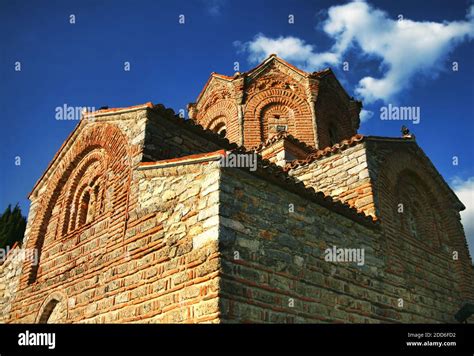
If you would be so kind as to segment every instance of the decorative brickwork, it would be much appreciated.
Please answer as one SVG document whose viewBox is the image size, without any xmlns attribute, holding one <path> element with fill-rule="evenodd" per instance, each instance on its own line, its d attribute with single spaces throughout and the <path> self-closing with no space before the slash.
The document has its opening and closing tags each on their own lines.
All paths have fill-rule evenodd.
<svg viewBox="0 0 474 356">
<path fill-rule="evenodd" d="M 312 73 L 303 72 L 273 54 L 260 65 L 245 73 L 238 73 L 233 77 L 229 77 L 213 74 L 195 103 L 189 105 L 189 116 L 205 128 L 213 129 L 212 121 L 218 119 L 225 123 L 227 137 L 231 142 L 235 142 L 249 148 L 256 146 L 281 131 L 286 131 L 307 144 L 321 149 L 354 135 L 359 125 L 359 112 L 362 105 L 349 97 L 330 70 Z"/>
<path fill-rule="evenodd" d="M 455 273 L 455 262 L 443 251 L 434 252 L 419 244 L 402 247 L 401 235 L 388 236 L 387 230 L 365 228 L 342 217 L 323 212 L 321 208 L 266 182 L 253 179 L 246 173 L 227 169 L 223 171 L 221 201 L 221 225 L 222 240 L 226 242 L 222 255 L 223 272 L 221 289 L 222 320 L 226 322 L 277 322 L 281 323 L 318 322 L 356 322 L 361 323 L 392 322 L 454 322 L 454 315 L 459 308 L 463 299 L 458 288 L 461 276 Z M 365 265 L 326 263 L 323 258 L 325 249 L 334 246 L 364 247 L 366 260 Z M 406 264 L 404 273 L 398 272 L 392 258 L 402 259 Z M 294 204 L 295 213 L 291 212 L 289 204 Z M 259 212 L 258 218 L 253 215 L 255 211 Z M 398 307 L 401 299 L 404 307 Z"/>
<path fill-rule="evenodd" d="M 431 163 L 413 140 L 399 143 L 377 139 L 367 141 L 369 166 L 374 184 L 373 188 L 377 213 L 381 217 L 386 239 L 386 254 L 392 268 L 410 278 L 409 284 L 427 287 L 426 294 L 438 298 L 448 289 L 458 294 L 459 300 L 474 300 L 474 278 L 471 259 L 460 219 L 459 211 L 464 207 L 433 167 Z M 457 276 L 448 278 L 441 276 Z"/>
<path fill-rule="evenodd" d="M 109 109 L 87 114 L 68 138 L 30 194 L 31 205 L 23 245 L 18 251 L 38 251 L 38 263 L 12 254 L 0 265 L 0 321 L 12 323 L 119 323 L 350 322 L 367 323 L 390 322 L 455 322 L 454 316 L 466 302 L 474 302 L 474 273 L 459 213 L 464 207 L 412 138 L 365 137 L 357 133 L 360 104 L 347 96 L 330 70 L 308 74 L 273 56 L 250 72 L 229 77 L 213 74 L 196 103 L 189 106 L 191 120 L 184 120 L 162 105 L 146 104 L 128 108 Z M 221 158 L 259 153 L 255 168 L 221 166 Z M 327 259 L 326 252 L 336 247 L 353 249 L 366 256 L 356 262 Z"/>
<path fill-rule="evenodd" d="M 40 255 L 39 266 L 25 260 L 21 276 L 21 283 L 15 295 L 15 302 L 2 305 L 6 322 L 124 322 L 138 320 L 144 322 L 202 322 L 215 320 L 218 312 L 217 293 L 217 243 L 212 243 L 217 226 L 217 191 L 211 188 L 217 185 L 218 171 L 215 166 L 198 164 L 157 169 L 139 165 L 143 153 L 150 152 L 141 133 L 147 125 L 159 120 L 164 126 L 177 124 L 165 119 L 158 119 L 155 112 L 140 109 L 127 113 L 97 114 L 93 123 L 83 120 L 51 166 L 47 182 L 41 180 L 32 194 L 32 209 L 25 244 L 26 248 L 38 248 Z M 160 152 L 178 137 L 186 137 L 186 130 L 179 129 L 170 137 L 163 131 L 157 141 Z M 81 213 L 83 197 L 86 190 L 90 191 L 89 207 Z M 4 281 L 13 281 L 17 271 L 14 276 L 6 275 Z M 2 272 L 10 263 L 9 259 L 2 267 Z M 196 140 L 190 140 L 196 148 Z M 139 119 L 148 116 L 147 121 Z"/>
</svg>

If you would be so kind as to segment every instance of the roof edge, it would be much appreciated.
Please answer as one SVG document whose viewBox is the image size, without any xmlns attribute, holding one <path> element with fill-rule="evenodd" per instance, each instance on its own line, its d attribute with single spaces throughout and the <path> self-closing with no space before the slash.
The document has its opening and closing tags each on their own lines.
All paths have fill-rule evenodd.
<svg viewBox="0 0 474 356">
<path fill-rule="evenodd" d="M 257 156 L 257 167 L 256 171 L 250 171 L 245 168 L 238 168 L 251 174 L 273 183 L 285 189 L 308 199 L 318 204 L 355 221 L 370 227 L 378 226 L 379 221 L 376 217 L 368 216 L 345 203 L 333 200 L 332 197 L 324 195 L 322 192 L 316 192 L 313 188 L 304 186 L 304 184 L 288 174 L 283 168 L 261 157 L 258 153 Z M 256 154 L 255 150 L 247 150 L 244 146 L 239 146 L 235 143 L 230 143 L 228 139 L 220 137 L 219 135 L 203 127 L 192 120 L 187 120 L 174 114 L 174 111 L 160 104 L 153 107 L 155 112 L 162 115 L 163 118 L 167 119 L 196 134 L 215 143 L 224 149 L 236 154 Z"/>
<path fill-rule="evenodd" d="M 66 138 L 63 142 L 60 147 L 47 166 L 40 177 L 36 182 L 30 192 L 28 193 L 27 198 L 30 199 L 40 184 L 54 164 L 59 158 L 66 147 L 78 130 L 81 125 L 85 120 L 89 120 L 94 119 L 99 117 L 115 115 L 116 114 L 123 113 L 151 108 L 153 107 L 152 102 L 145 102 L 147 103 L 132 106 L 128 107 L 101 109 L 95 111 L 87 112 L 83 113 L 81 118 L 78 123 L 70 134 Z"/>
</svg>

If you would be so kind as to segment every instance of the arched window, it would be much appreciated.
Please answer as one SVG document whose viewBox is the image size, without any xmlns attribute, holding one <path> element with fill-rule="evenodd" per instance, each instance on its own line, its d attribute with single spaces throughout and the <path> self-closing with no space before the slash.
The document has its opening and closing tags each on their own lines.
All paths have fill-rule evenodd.
<svg viewBox="0 0 474 356">
<path fill-rule="evenodd" d="M 46 299 L 41 306 L 38 312 L 35 322 L 40 324 L 53 323 L 62 323 L 66 322 L 68 317 L 68 313 L 66 301 L 67 299 L 64 293 L 56 291 L 46 298 Z"/>
<path fill-rule="evenodd" d="M 260 117 L 260 121 L 262 137 L 261 137 L 263 141 L 271 137 L 280 132 L 286 131 L 294 134 L 292 126 L 294 122 L 294 114 L 293 110 L 284 104 L 276 102 L 267 105 L 263 107 L 259 115 Z"/>
<path fill-rule="evenodd" d="M 219 136 L 224 137 L 226 136 L 226 126 L 224 122 L 220 122 L 214 127 L 213 132 L 217 133 Z"/>
<path fill-rule="evenodd" d="M 43 324 L 54 322 L 56 319 L 55 315 L 59 309 L 57 308 L 58 306 L 59 301 L 55 299 L 52 299 L 44 308 L 38 321 L 38 323 Z"/>
<path fill-rule="evenodd" d="M 417 219 L 416 215 L 415 210 L 416 209 L 413 203 L 408 203 L 409 206 L 406 207 L 406 221 L 403 222 L 405 223 L 407 229 L 411 236 L 416 237 L 414 238 L 419 238 L 419 228 L 417 223 Z"/>
<path fill-rule="evenodd" d="M 104 212 L 105 203 L 103 198 L 105 189 L 104 187 L 103 166 L 97 161 L 90 163 L 90 164 L 79 171 L 79 176 L 76 184 L 70 186 L 64 219 L 64 228 L 63 233 L 68 233 L 80 227 L 93 221 L 99 215 Z"/>
<path fill-rule="evenodd" d="M 88 190 L 84 191 L 84 192 L 79 204 L 78 216 L 78 220 L 76 226 L 77 227 L 79 227 L 83 225 L 87 222 L 88 215 L 90 208 L 90 203 L 91 199 L 90 198 L 90 194 Z"/>
<path fill-rule="evenodd" d="M 439 243 L 439 237 L 441 234 L 442 226 L 437 222 L 436 213 L 428 196 L 430 196 L 417 176 L 413 175 L 408 172 L 402 172 L 399 177 L 395 190 L 397 193 L 397 210 L 400 226 L 400 231 L 405 234 L 430 245 Z"/>
<path fill-rule="evenodd" d="M 70 223 L 70 230 L 73 230 L 93 221 L 97 216 L 103 212 L 104 206 L 102 197 L 103 193 L 100 185 L 100 181 L 97 177 L 92 182 L 87 184 L 84 188 L 77 190 L 80 192 L 77 200 L 72 209 L 75 213 L 72 214 L 72 219 Z"/>
<path fill-rule="evenodd" d="M 209 123 L 209 124 L 207 128 L 222 137 L 225 137 L 227 133 L 226 130 L 226 118 L 223 116 L 219 116 L 215 118 Z"/>
</svg>

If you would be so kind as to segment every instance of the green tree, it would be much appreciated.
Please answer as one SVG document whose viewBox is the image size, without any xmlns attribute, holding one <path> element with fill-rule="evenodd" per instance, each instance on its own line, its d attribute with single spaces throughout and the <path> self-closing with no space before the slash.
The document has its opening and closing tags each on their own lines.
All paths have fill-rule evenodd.
<svg viewBox="0 0 474 356">
<path fill-rule="evenodd" d="M 22 242 L 26 226 L 26 219 L 21 213 L 21 209 L 17 203 L 13 209 L 10 204 L 0 216 L 0 248 L 6 248 L 6 246 L 12 247 L 15 242 Z"/>
</svg>

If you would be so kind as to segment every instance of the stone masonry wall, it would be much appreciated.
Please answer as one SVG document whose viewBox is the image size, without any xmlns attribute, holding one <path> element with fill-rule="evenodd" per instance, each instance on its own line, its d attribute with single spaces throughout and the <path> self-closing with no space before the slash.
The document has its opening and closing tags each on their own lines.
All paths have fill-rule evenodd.
<svg viewBox="0 0 474 356">
<path fill-rule="evenodd" d="M 158 113 L 154 111 L 149 111 L 145 129 L 144 144 L 144 161 L 154 161 L 164 159 L 175 158 L 198 153 L 211 152 L 222 148 L 217 145 L 204 138 L 186 131 L 171 119 L 162 118 L 162 113 Z"/>
<path fill-rule="evenodd" d="M 422 270 L 412 270 L 414 274 L 423 272 L 426 282 L 414 285 L 406 282 L 408 277 L 394 273 L 386 259 L 387 252 L 383 232 L 379 229 L 370 229 L 262 180 L 236 169 L 223 169 L 221 179 L 221 202 L 220 206 L 222 253 L 221 305 L 223 322 L 355 322 L 362 323 L 393 322 L 453 322 L 460 298 L 454 278 L 442 278 L 448 271 L 434 263 Z M 365 252 L 365 263 L 362 267 L 352 263 L 337 263 L 325 261 L 324 250 L 335 245 L 342 248 L 363 248 Z M 434 283 L 438 286 L 435 293 L 431 292 Z M 294 212 L 290 212 L 289 204 L 294 204 Z"/>
<path fill-rule="evenodd" d="M 24 242 L 27 248 L 36 248 L 41 251 L 39 267 L 27 262 L 23 264 L 18 292 L 4 321 L 11 322 L 198 322 L 215 321 L 217 314 L 217 277 L 216 240 L 217 188 L 218 170 L 210 165 L 189 165 L 156 169 L 141 165 L 145 144 L 145 129 L 151 113 L 147 108 L 108 113 L 97 113 L 93 122 L 83 121 L 48 170 L 43 181 L 35 188 L 31 197 L 32 202 Z M 71 228 L 67 216 L 75 189 L 83 181 L 101 182 L 98 196 L 103 197 L 103 204 L 91 221 L 85 219 Z M 185 134 L 183 128 L 176 128 L 171 135 L 164 135 L 156 140 L 156 145 L 167 146 L 169 141 Z M 95 172 L 100 172 L 102 177 L 94 181 Z M 192 142 L 197 151 L 199 139 Z M 204 189 L 213 186 L 213 191 Z"/>
<path fill-rule="evenodd" d="M 466 301 L 474 302 L 474 276 L 471 258 L 459 213 L 460 203 L 424 154 L 415 141 L 392 142 L 368 138 L 366 144 L 369 171 L 372 177 L 376 212 L 381 220 L 381 225 L 384 235 L 384 251 L 392 276 L 404 279 L 407 287 L 417 290 L 420 299 L 424 301 L 428 298 L 443 299 L 447 297 L 446 290 L 450 289 L 459 310 Z M 416 221 L 417 236 L 414 236 L 408 225 L 407 214 L 411 211 Z M 412 199 L 411 203 L 402 197 L 407 196 Z M 416 201 L 420 205 L 413 205 Z M 404 209 L 400 210 L 401 203 Z"/>
<path fill-rule="evenodd" d="M 218 280 L 217 237 L 218 233 L 218 189 L 219 171 L 215 164 L 204 164 L 181 165 L 159 168 L 141 167 L 134 175 L 132 195 L 138 197 L 135 207 L 130 210 L 130 219 L 124 243 L 127 262 L 117 266 L 117 284 L 124 287 L 116 292 L 114 312 L 111 317 L 114 322 L 125 322 L 129 321 L 170 323 L 187 322 L 217 322 L 218 308 L 217 296 Z"/>
<path fill-rule="evenodd" d="M 443 187 L 415 146 L 408 150 L 368 140 L 340 150 L 288 172 L 310 186 L 380 218 L 380 223 L 369 227 L 241 169 L 220 167 L 213 158 L 199 163 L 199 154 L 220 149 L 216 143 L 194 134 L 148 105 L 144 108 L 98 113 L 93 121 L 83 120 L 67 142 L 31 194 L 31 205 L 23 246 L 40 251 L 40 265 L 8 259 L 0 268 L 0 322 L 114 323 L 137 322 L 187 323 L 202 322 L 355 322 L 366 323 L 389 322 L 454 322 L 454 315 L 465 301 L 474 298 L 471 262 L 455 201 Z M 423 226 L 423 240 L 406 234 L 396 210 L 399 177 L 410 179 L 426 200 L 423 221 L 438 222 L 442 225 Z M 364 250 L 365 263 L 325 261 L 325 249 L 334 247 Z M 91 190 L 90 208 L 84 210 L 80 198 L 86 190 Z M 451 258 L 453 250 L 459 252 L 459 260 Z M 440 213 L 435 219 L 427 212 Z"/>
<path fill-rule="evenodd" d="M 320 191 L 336 200 L 339 200 L 365 212 L 365 214 L 375 216 L 375 211 L 372 185 L 367 164 L 367 155 L 364 143 L 360 143 L 348 148 L 321 158 L 309 164 L 302 165 L 290 170 L 289 174 L 300 180 L 308 187 L 313 187 L 316 191 Z"/>
<path fill-rule="evenodd" d="M 0 265 L 0 323 L 4 323 L 7 319 L 9 315 L 11 307 L 11 304 L 16 294 L 19 283 L 23 258 L 22 257 L 23 248 L 17 247 L 10 251 L 10 252 L 5 260 Z"/>
</svg>

